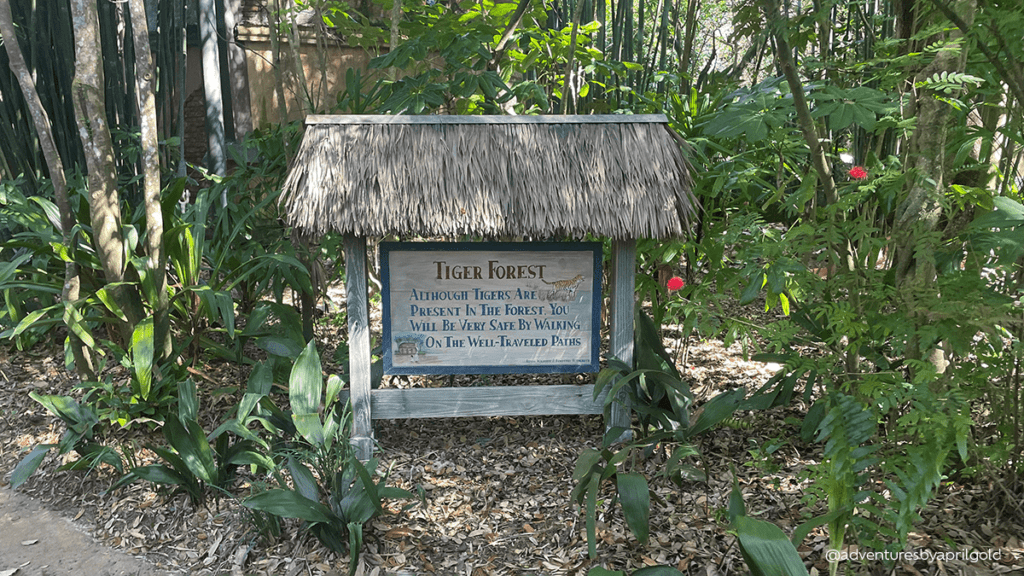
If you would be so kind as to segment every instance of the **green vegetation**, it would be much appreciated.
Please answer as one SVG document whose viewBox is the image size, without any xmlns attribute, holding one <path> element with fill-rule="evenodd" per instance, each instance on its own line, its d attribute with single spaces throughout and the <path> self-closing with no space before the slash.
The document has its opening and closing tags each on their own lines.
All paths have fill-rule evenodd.
<svg viewBox="0 0 1024 576">
<path fill-rule="evenodd" d="M 348 70 L 343 93 L 301 95 L 304 111 L 415 114 L 664 113 L 684 138 L 702 208 L 690 239 L 639 242 L 636 354 L 631 366 L 612 358 L 595 383 L 611 403 L 627 398 L 637 417 L 629 441 L 616 443 L 626 430 L 611 430 L 600 448 L 579 455 L 572 494 L 586 520 L 590 557 L 597 555 L 595 521 L 603 482 L 611 483 L 629 528 L 642 544 L 650 537 L 650 482 L 669 481 L 683 490 L 704 479 L 698 437 L 743 413 L 805 403 L 801 440 L 819 444 L 825 458 L 809 472 L 808 503 L 826 510 L 788 538 L 776 527 L 732 509 L 730 524 L 753 574 L 799 571 L 791 549 L 812 526 L 827 526 L 831 546 L 899 551 L 935 490 L 949 477 L 994 481 L 1018 491 L 1024 480 L 1024 329 L 1020 301 L 1024 264 L 1024 206 L 1020 188 L 1024 150 L 1024 9 L 1017 0 L 919 0 L 915 2 L 826 0 L 794 6 L 771 1 L 428 2 L 401 5 L 315 0 L 270 10 L 273 40 L 297 36 L 297 9 L 315 10 L 318 39 L 328 32 L 375 50 L 391 33 L 391 50 L 370 60 L 369 70 Z M 178 136 L 184 83 L 178 58 L 186 20 L 170 0 L 156 2 L 163 33 L 152 42 L 157 76 L 159 153 L 148 155 L 146 84 L 137 81 L 136 40 L 117 24 L 145 21 L 136 3 L 80 15 L 81 4 L 12 2 L 0 11 L 5 47 L 0 66 L 0 345 L 22 351 L 41 344 L 64 344 L 65 366 L 81 377 L 70 396 L 33 396 L 68 426 L 62 441 L 31 450 L 11 476 L 14 486 L 26 481 L 52 449 L 79 457 L 64 468 L 85 469 L 108 463 L 126 483 L 141 480 L 174 487 L 200 506 L 212 495 L 241 498 L 261 532 L 279 534 L 282 518 L 297 518 L 330 549 L 349 553 L 354 571 L 366 521 L 383 512 L 382 500 L 413 497 L 374 478 L 378 462 L 360 463 L 348 448 L 349 411 L 337 398 L 345 383 L 335 375 L 324 383 L 312 334 L 312 301 L 327 279 L 323 262 L 339 252 L 340 238 L 328 236 L 312 247 L 281 224 L 277 198 L 302 129 L 299 122 L 260 127 L 238 145 L 231 174 L 185 173 Z M 698 407 L 679 368 L 694 341 L 717 337 L 781 368 L 763 388 L 727 390 Z M 212 357 L 252 367 L 247 389 L 210 432 L 200 426 L 197 391 L 187 369 Z M 94 41 L 107 62 L 105 87 L 106 101 L 71 102 L 72 84 L 90 70 L 73 38 Z M 136 465 L 108 439 L 129 427 L 161 429 L 167 445 L 151 446 L 160 463 Z M 645 478 L 634 463 L 659 447 L 671 455 L 656 478 Z M 327 76 L 326 43 L 320 43 L 317 75 Z M 735 303 L 772 313 L 762 316 L 734 312 Z M 669 331 L 680 338 L 674 353 L 663 345 Z M 650 567 L 633 574 L 667 574 L 673 569 Z M 93 23 L 71 33 L 72 16 Z M 595 566 L 592 575 L 618 573 Z M 285 304 L 290 293 L 304 306 Z"/>
</svg>

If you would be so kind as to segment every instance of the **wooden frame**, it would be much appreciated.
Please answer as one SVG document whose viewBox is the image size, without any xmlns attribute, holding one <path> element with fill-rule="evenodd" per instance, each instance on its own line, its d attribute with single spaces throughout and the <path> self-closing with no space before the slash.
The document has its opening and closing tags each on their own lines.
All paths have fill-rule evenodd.
<svg viewBox="0 0 1024 576">
<path fill-rule="evenodd" d="M 373 452 L 372 419 L 385 419 L 490 416 L 603 414 L 604 396 L 593 399 L 593 385 L 574 386 L 570 385 L 408 389 L 404 390 L 371 389 L 369 323 L 365 238 L 346 234 L 344 242 L 350 354 L 350 389 L 348 393 L 353 409 L 353 431 L 351 441 L 360 459 L 368 460 Z M 614 240 L 612 254 L 611 311 L 611 354 L 629 364 L 633 357 L 635 270 L 635 240 Z M 607 428 L 620 427 L 628 431 L 630 424 L 630 411 L 627 405 L 614 403 Z"/>
</svg>

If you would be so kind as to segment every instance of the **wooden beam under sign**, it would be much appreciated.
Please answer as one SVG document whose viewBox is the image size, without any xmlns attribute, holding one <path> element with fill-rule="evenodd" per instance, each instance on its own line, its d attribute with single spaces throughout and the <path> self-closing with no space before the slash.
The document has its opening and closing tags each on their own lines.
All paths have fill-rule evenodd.
<svg viewBox="0 0 1024 576">
<path fill-rule="evenodd" d="M 583 385 L 512 386 L 497 386 L 446 388 L 380 389 L 371 391 L 370 404 L 373 419 L 436 418 L 490 416 L 524 416 L 602 414 L 604 395 L 593 400 L 593 384 Z M 340 393 L 340 399 L 343 403 L 349 396 L 349 390 Z"/>
</svg>

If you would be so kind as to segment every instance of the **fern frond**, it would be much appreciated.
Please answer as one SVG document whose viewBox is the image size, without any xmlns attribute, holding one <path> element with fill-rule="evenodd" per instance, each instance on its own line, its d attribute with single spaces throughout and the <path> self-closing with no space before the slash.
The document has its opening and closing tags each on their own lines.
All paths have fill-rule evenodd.
<svg viewBox="0 0 1024 576">
<path fill-rule="evenodd" d="M 916 88 L 924 88 L 947 94 L 951 94 L 955 91 L 965 90 L 970 87 L 980 86 L 984 82 L 983 78 L 964 73 L 956 72 L 943 71 L 934 73 L 930 78 L 914 83 Z"/>
</svg>

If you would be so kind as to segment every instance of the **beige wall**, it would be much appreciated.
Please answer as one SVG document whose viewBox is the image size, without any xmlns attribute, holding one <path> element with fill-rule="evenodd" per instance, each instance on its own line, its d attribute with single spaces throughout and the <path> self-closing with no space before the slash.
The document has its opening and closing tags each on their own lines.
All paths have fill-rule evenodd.
<svg viewBox="0 0 1024 576">
<path fill-rule="evenodd" d="M 312 34 L 303 34 L 299 54 L 316 112 L 325 113 L 333 111 L 337 101 L 337 94 L 346 89 L 345 79 L 348 69 L 355 69 L 366 79 L 368 62 L 374 55 L 361 48 L 333 45 L 329 45 L 326 50 L 326 74 L 322 74 L 320 52 Z M 246 54 L 253 127 L 281 121 L 275 73 L 272 65 L 273 55 L 267 27 L 239 27 L 239 41 L 246 47 Z M 298 83 L 292 48 L 283 38 L 280 48 L 285 88 L 285 97 L 288 121 L 303 118 L 302 95 L 297 91 Z"/>
</svg>

